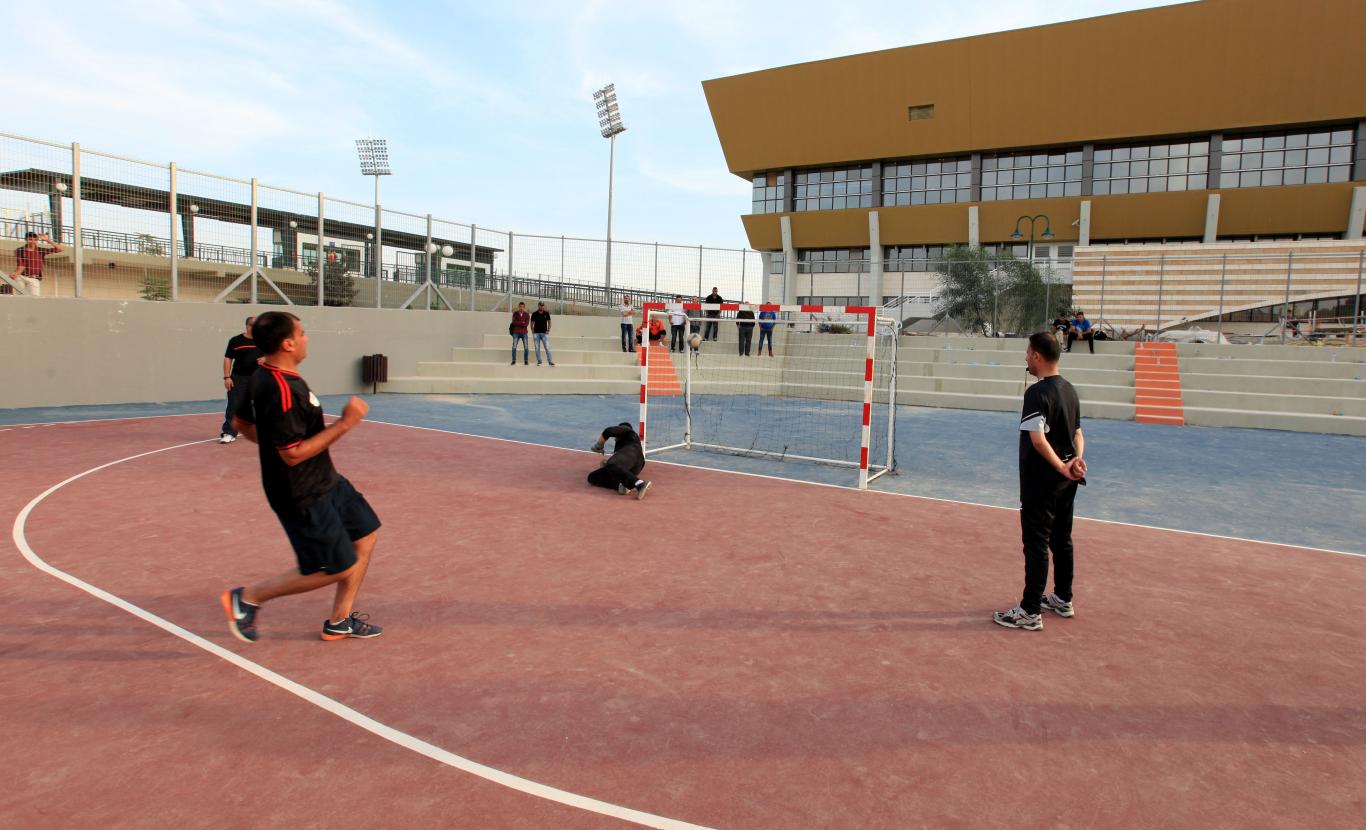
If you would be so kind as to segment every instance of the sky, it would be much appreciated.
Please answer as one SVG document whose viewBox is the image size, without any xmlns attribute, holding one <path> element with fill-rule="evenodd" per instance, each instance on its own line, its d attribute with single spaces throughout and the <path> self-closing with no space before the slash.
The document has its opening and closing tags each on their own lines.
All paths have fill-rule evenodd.
<svg viewBox="0 0 1366 830">
<path fill-rule="evenodd" d="M 464 3 L 435 0 L 376 2 L 309 0 L 134 0 L 130 3 L 71 1 L 26 6 L 24 17 L 37 36 L 8 38 L 6 53 L 11 101 L 2 131 L 240 178 L 370 203 L 374 186 L 358 172 L 355 138 L 386 137 L 394 173 L 381 183 L 384 206 L 514 232 L 602 238 L 606 222 L 608 143 L 598 133 L 592 90 L 614 81 L 627 131 L 617 139 L 613 238 L 738 248 L 746 245 L 739 215 L 750 212 L 750 185 L 727 171 L 701 87 L 702 80 L 777 66 L 1160 5 L 1132 0 L 968 0 L 964 2 L 689 0 Z"/>
</svg>

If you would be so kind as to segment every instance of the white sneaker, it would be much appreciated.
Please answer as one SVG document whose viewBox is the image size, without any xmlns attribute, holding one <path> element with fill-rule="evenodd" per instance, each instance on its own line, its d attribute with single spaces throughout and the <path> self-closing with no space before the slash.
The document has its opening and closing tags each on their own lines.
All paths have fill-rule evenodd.
<svg viewBox="0 0 1366 830">
<path fill-rule="evenodd" d="M 1063 602 L 1055 593 L 1050 593 L 1043 596 L 1041 604 L 1041 609 L 1051 610 L 1059 616 L 1066 618 L 1070 618 L 1074 616 L 1074 611 L 1072 601 Z"/>
<path fill-rule="evenodd" d="M 236 439 L 236 437 L 225 433 L 220 435 L 219 444 L 228 444 L 233 443 Z"/>
<path fill-rule="evenodd" d="M 1041 630 L 1043 627 L 1041 615 L 1035 614 L 1028 614 L 1021 607 L 1017 606 L 1006 611 L 993 612 L 993 621 L 1000 625 L 1011 628 L 1027 630 Z"/>
</svg>

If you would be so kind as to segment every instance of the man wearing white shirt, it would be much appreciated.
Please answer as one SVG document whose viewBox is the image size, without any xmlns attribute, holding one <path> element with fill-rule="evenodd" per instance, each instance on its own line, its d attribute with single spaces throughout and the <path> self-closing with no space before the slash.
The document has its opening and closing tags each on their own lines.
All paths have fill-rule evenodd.
<svg viewBox="0 0 1366 830">
<path fill-rule="evenodd" d="M 621 305 L 617 307 L 620 317 L 622 352 L 634 352 L 633 321 L 634 309 L 629 296 L 623 296 Z"/>
<path fill-rule="evenodd" d="M 670 351 L 682 353 L 685 348 L 685 325 L 687 321 L 681 295 L 675 295 L 672 303 L 666 306 L 666 310 L 670 313 L 671 343 Z"/>
</svg>

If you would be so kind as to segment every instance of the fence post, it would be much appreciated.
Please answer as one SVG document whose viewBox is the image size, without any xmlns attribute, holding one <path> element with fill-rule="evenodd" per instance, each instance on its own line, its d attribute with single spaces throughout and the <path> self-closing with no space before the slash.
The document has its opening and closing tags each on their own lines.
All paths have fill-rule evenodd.
<svg viewBox="0 0 1366 830">
<path fill-rule="evenodd" d="M 253 305 L 258 303 L 258 289 L 256 273 L 258 262 L 258 229 L 257 225 L 258 219 L 258 190 L 257 179 L 253 177 L 250 184 L 251 190 L 250 221 L 250 265 L 249 269 L 250 291 L 250 301 Z"/>
<path fill-rule="evenodd" d="M 513 305 L 512 301 L 513 295 L 513 260 L 514 232 L 508 231 L 507 282 L 506 288 L 507 304 L 507 309 L 509 312 L 513 311 Z"/>
<path fill-rule="evenodd" d="M 741 249 L 741 288 L 740 301 L 745 303 L 745 285 L 747 258 L 747 253 L 745 249 Z"/>
<path fill-rule="evenodd" d="M 560 301 L 560 315 L 565 313 L 564 293 L 565 271 L 565 238 L 562 234 L 560 249 L 560 264 L 558 292 Z"/>
<path fill-rule="evenodd" d="M 706 296 L 702 292 L 702 288 L 703 276 L 702 272 L 703 268 L 703 246 L 699 244 L 699 254 L 698 273 L 697 277 L 698 283 L 698 297 L 700 298 Z"/>
<path fill-rule="evenodd" d="M 653 276 L 654 291 L 658 293 L 658 241 L 653 244 L 654 249 Z"/>
<path fill-rule="evenodd" d="M 319 191 L 318 196 L 317 251 L 316 266 L 318 276 L 317 289 L 317 306 L 322 307 L 325 303 L 324 288 L 326 265 L 325 226 L 324 225 L 324 194 Z"/>
<path fill-rule="evenodd" d="M 83 255 L 84 251 L 83 240 L 80 158 L 80 144 L 72 142 L 72 183 L 74 250 L 73 254 L 74 266 L 74 295 L 79 298 L 83 296 Z"/>
<path fill-rule="evenodd" d="M 1361 310 L 1360 302 L 1362 289 L 1363 270 L 1366 269 L 1366 250 L 1359 254 L 1358 274 L 1353 304 L 1353 314 L 1349 341 L 1350 345 L 1356 345 L 1357 331 L 1360 322 Z"/>
<path fill-rule="evenodd" d="M 177 205 L 177 165 L 173 162 L 168 165 L 169 193 L 168 201 L 169 229 L 170 279 L 171 301 L 179 301 L 178 262 L 178 252 L 176 243 L 178 214 Z"/>
<path fill-rule="evenodd" d="M 1216 343 L 1222 343 L 1222 334 L 1223 314 L 1225 295 L 1227 254 L 1221 255 L 1221 277 L 1218 308 L 1216 334 Z"/>
<path fill-rule="evenodd" d="M 427 303 L 427 310 L 431 309 L 433 301 L 432 272 L 433 246 L 432 235 L 433 221 L 432 216 L 429 212 L 426 216 L 426 237 L 424 250 L 426 295 Z"/>
<path fill-rule="evenodd" d="M 376 309 L 383 308 L 382 302 L 383 280 L 382 245 L 382 208 L 377 201 L 375 208 L 374 222 L 375 220 L 373 253 L 374 267 Z"/>
<path fill-rule="evenodd" d="M 475 224 L 471 222 L 471 235 L 470 239 L 468 271 L 469 305 L 469 311 L 477 311 L 475 296 L 476 281 L 475 278 L 475 267 L 477 246 L 476 241 L 477 237 Z"/>
<path fill-rule="evenodd" d="M 1287 255 L 1287 275 L 1281 322 L 1280 344 L 1284 345 L 1286 338 L 1286 330 L 1290 317 L 1290 297 L 1293 269 L 1293 251 Z"/>
<path fill-rule="evenodd" d="M 1157 319 L 1155 331 L 1153 339 L 1156 340 L 1160 334 L 1162 319 L 1162 307 L 1165 271 L 1165 255 L 1161 255 L 1159 269 L 1159 287 L 1157 309 Z"/>
</svg>

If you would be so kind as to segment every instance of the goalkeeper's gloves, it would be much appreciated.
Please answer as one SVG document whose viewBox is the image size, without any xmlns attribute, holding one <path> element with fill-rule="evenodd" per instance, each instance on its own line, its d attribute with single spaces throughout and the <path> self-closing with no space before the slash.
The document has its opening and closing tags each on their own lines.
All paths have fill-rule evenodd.
<svg viewBox="0 0 1366 830">
<path fill-rule="evenodd" d="M 605 443 L 601 441 L 597 441 L 591 446 L 591 451 L 598 453 L 603 453 L 605 449 Z"/>
</svg>

